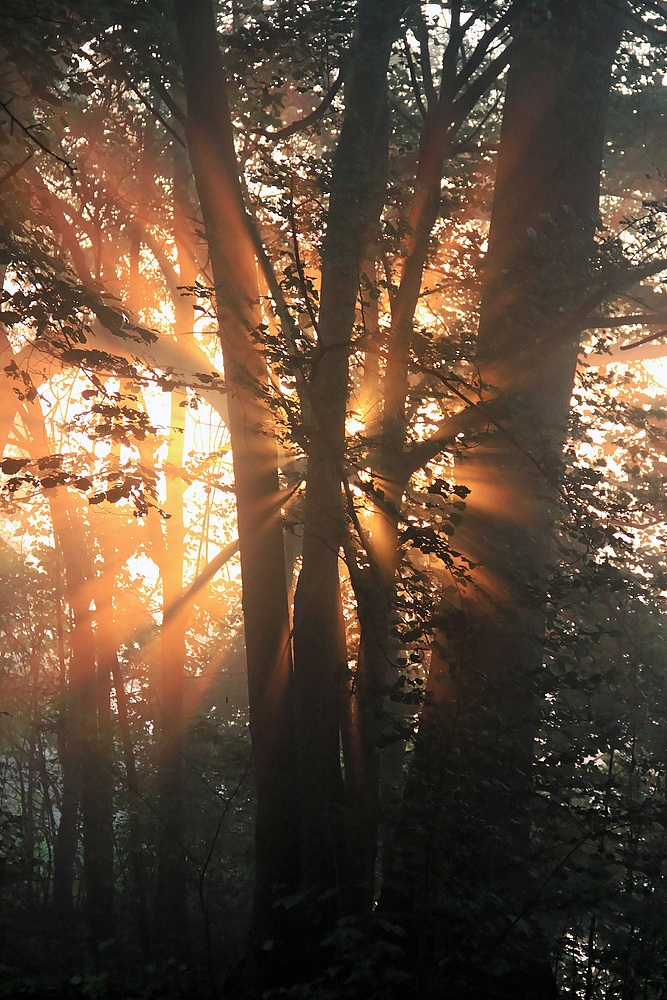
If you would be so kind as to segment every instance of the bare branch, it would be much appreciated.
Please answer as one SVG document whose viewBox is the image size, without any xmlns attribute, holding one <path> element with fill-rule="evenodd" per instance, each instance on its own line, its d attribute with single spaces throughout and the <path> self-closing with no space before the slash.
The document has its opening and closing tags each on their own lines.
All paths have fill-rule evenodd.
<svg viewBox="0 0 667 1000">
<path fill-rule="evenodd" d="M 247 210 L 245 214 L 247 228 L 263 276 L 265 280 L 272 298 L 284 332 L 293 344 L 298 331 L 294 320 L 290 312 L 271 261 L 266 251 L 259 229 L 259 225 L 254 207 L 248 195 L 247 189 L 244 184 L 244 193 L 246 197 Z"/>
<path fill-rule="evenodd" d="M 458 129 L 468 115 L 486 91 L 500 76 L 509 62 L 512 49 L 512 42 L 503 49 L 503 50 L 470 85 L 465 92 L 458 97 L 454 103 L 454 129 Z"/>
<path fill-rule="evenodd" d="M 647 279 L 667 270 L 667 260 L 662 258 L 624 269 L 617 268 L 609 278 L 601 283 L 569 314 L 563 318 L 562 328 L 567 331 L 574 330 L 580 331 L 589 328 L 592 312 L 599 307 L 601 303 L 611 295 L 618 295 Z"/>
<path fill-rule="evenodd" d="M 158 93 L 173 116 L 185 128 L 187 125 L 187 116 L 185 112 L 177 103 L 170 94 L 168 90 L 160 80 L 154 79 L 153 83 Z"/>
<path fill-rule="evenodd" d="M 128 81 L 128 85 L 134 94 L 151 113 L 183 148 L 187 148 L 186 142 L 166 120 L 162 114 L 158 110 L 140 91 L 135 85 Z"/>
<path fill-rule="evenodd" d="M 130 70 L 115 52 L 108 50 L 110 61 L 123 72 L 125 81 L 129 88 L 153 116 L 172 136 L 182 147 L 186 149 L 186 143 L 182 136 L 169 124 L 160 112 L 140 91 Z M 165 88 L 156 82 L 155 85 L 168 108 L 181 124 L 185 124 L 183 115 L 175 114 L 173 108 L 180 110 L 173 100 L 168 94 Z"/>
<path fill-rule="evenodd" d="M 583 329 L 609 329 L 627 326 L 640 326 L 660 325 L 667 322 L 667 314 L 632 314 L 632 315 L 608 317 L 595 317 L 591 319 Z"/>
<path fill-rule="evenodd" d="M 423 118 L 426 118 L 427 113 L 427 109 L 424 105 L 420 90 L 415 68 L 407 39 L 407 35 L 403 38 L 406 61 L 414 95 L 419 111 Z"/>
<path fill-rule="evenodd" d="M 667 336 L 667 330 L 664 329 L 656 333 L 648 335 L 635 342 L 629 344 L 621 345 L 619 350 L 624 351 L 631 350 L 661 338 Z"/>
<path fill-rule="evenodd" d="M 317 319 L 314 312 L 308 287 L 302 261 L 300 255 L 294 205 L 295 185 L 295 178 L 293 174 L 290 180 L 290 195 L 288 212 L 295 258 L 295 263 L 303 296 L 305 301 L 307 311 L 314 329 L 317 333 L 318 329 Z"/>
<path fill-rule="evenodd" d="M 420 7 L 417 13 L 416 25 L 413 30 L 420 46 L 420 63 L 422 71 L 422 75 L 427 102 L 429 108 L 433 107 L 437 102 L 437 94 L 433 79 L 429 46 L 429 35 L 427 25 Z"/>
<path fill-rule="evenodd" d="M 25 126 L 13 113 L 6 102 L 0 100 L 0 106 L 8 116 L 13 124 L 20 128 L 29 139 L 43 151 L 48 155 L 65 166 L 72 175 L 75 171 L 75 168 L 70 161 L 59 155 L 53 151 L 43 143 L 33 133 L 33 129 L 41 127 L 37 124 L 30 126 Z"/>
<path fill-rule="evenodd" d="M 338 76 L 329 89 L 323 100 L 314 110 L 304 117 L 278 130 L 250 130 L 255 134 L 281 141 L 288 138 L 319 120 L 326 112 L 332 104 L 344 81 L 346 66 L 341 66 Z"/>
<path fill-rule="evenodd" d="M 31 159 L 35 152 L 30 151 L 26 157 L 16 164 L 12 165 L 4 175 L 0 179 L 0 188 L 2 188 L 9 179 L 20 171 L 27 162 Z"/>
<path fill-rule="evenodd" d="M 456 79 L 456 90 L 460 90 L 471 78 L 481 65 L 491 45 L 509 25 L 512 13 L 508 11 L 490 28 L 485 32 L 458 75 Z"/>
<path fill-rule="evenodd" d="M 404 472 L 409 476 L 432 461 L 438 454 L 453 446 L 458 435 L 482 423 L 488 423 L 488 418 L 481 408 L 479 404 L 468 403 L 465 408 L 442 421 L 434 434 L 427 439 L 413 443 L 404 454 L 403 465 Z"/>
<path fill-rule="evenodd" d="M 213 578 L 226 563 L 237 553 L 240 541 L 236 538 L 212 559 L 187 589 L 165 609 L 163 617 L 163 628 L 178 617 L 181 613 L 191 608 L 197 597 L 208 585 Z"/>
</svg>

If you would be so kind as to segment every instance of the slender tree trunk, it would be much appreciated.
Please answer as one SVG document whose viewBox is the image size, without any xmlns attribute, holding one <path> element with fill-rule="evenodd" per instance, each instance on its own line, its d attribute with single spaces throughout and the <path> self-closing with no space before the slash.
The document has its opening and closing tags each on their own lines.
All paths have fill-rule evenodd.
<svg viewBox="0 0 667 1000">
<path fill-rule="evenodd" d="M 117 552 L 112 536 L 110 523 L 103 523 L 98 535 L 103 559 L 103 568 L 100 576 L 95 600 L 97 612 L 98 634 L 98 653 L 100 664 L 110 672 L 114 690 L 117 709 L 119 733 L 127 784 L 128 806 L 128 848 L 131 883 L 130 888 L 131 910 L 137 927 L 140 945 L 144 958 L 148 959 L 150 951 L 146 881 L 141 820 L 141 797 L 133 742 L 129 722 L 128 702 L 121 665 L 117 654 L 118 630 L 114 614 L 113 599 L 117 560 Z M 97 517 L 103 517 L 105 512 L 99 511 Z"/>
<path fill-rule="evenodd" d="M 65 589 L 58 580 L 56 599 L 59 610 L 58 627 L 58 640 L 61 663 L 61 691 L 64 705 L 59 714 L 56 728 L 58 755 L 62 777 L 62 789 L 58 805 L 60 814 L 54 848 L 53 896 L 52 900 L 54 923 L 63 935 L 73 926 L 73 900 L 74 866 L 76 856 L 78 835 L 77 831 L 80 796 L 80 768 L 74 750 L 74 741 L 72 711 L 68 686 L 65 650 L 65 634 L 62 610 Z M 56 559 L 57 573 L 61 572 L 60 559 Z"/>
<path fill-rule="evenodd" d="M 443 54 L 440 87 L 431 89 L 420 138 L 417 170 L 407 220 L 406 255 L 399 285 L 391 302 L 391 327 L 387 337 L 387 363 L 382 383 L 383 403 L 367 425 L 367 434 L 378 437 L 373 460 L 376 489 L 381 498 L 375 501 L 370 535 L 363 541 L 371 563 L 365 571 L 351 573 L 357 599 L 360 628 L 359 656 L 352 701 L 355 755 L 353 775 L 361 812 L 367 811 L 364 826 L 366 870 L 372 878 L 380 812 L 368 806 L 377 799 L 378 782 L 383 781 L 391 797 L 402 784 L 402 754 L 396 745 L 382 754 L 377 748 L 387 724 L 385 692 L 395 678 L 396 651 L 390 628 L 396 590 L 398 527 L 404 492 L 413 471 L 405 458 L 410 355 L 414 334 L 414 319 L 422 284 L 432 232 L 440 211 L 443 169 L 454 150 L 459 129 L 479 99 L 504 71 L 509 58 L 505 47 L 475 76 L 491 43 L 505 31 L 506 15 L 488 25 L 476 48 L 459 67 L 463 34 L 461 3 L 450 3 L 449 37 Z M 395 827 L 396 808 L 389 808 L 383 832 L 384 859 Z"/>
<path fill-rule="evenodd" d="M 185 549 L 184 502 L 185 483 L 180 473 L 183 466 L 185 423 L 187 397 L 182 392 L 173 392 L 171 399 L 170 439 L 167 462 L 168 471 L 165 510 L 169 516 L 164 525 L 165 545 L 161 562 L 164 612 L 160 643 L 162 736 L 158 764 L 159 803 L 162 822 L 158 847 L 158 887 L 156 905 L 161 943 L 167 954 L 185 953 L 187 937 L 185 831 L 183 754 L 186 720 L 184 716 L 184 677 L 186 654 L 186 617 L 169 615 L 167 611 L 182 595 Z M 180 155 L 174 164 L 174 233 L 178 254 L 180 282 L 185 286 L 194 284 L 197 274 L 184 244 L 182 220 L 187 199 L 187 165 Z M 176 338 L 191 331 L 193 326 L 192 299 L 176 293 L 173 298 L 175 320 L 174 331 Z"/>
<path fill-rule="evenodd" d="M 347 530 L 342 484 L 345 473 L 345 426 L 350 345 L 363 263 L 374 239 L 385 196 L 389 126 L 387 91 L 388 60 L 404 4 L 399 0 L 376 3 L 360 0 L 353 62 L 346 86 L 344 121 L 334 160 L 326 235 L 322 255 L 322 279 L 317 351 L 309 393 L 311 412 L 302 566 L 296 591 L 294 617 L 295 672 L 300 779 L 302 855 L 301 886 L 306 891 L 318 888 L 343 890 L 343 907 L 351 905 L 344 897 L 368 894 L 367 886 L 355 885 L 369 864 L 351 863 L 360 848 L 369 855 L 355 812 L 359 807 L 376 810 L 377 784 L 365 786 L 374 801 L 363 804 L 352 783 L 347 816 L 340 762 L 340 716 L 348 711 L 348 673 L 344 623 L 341 604 L 339 559 Z M 346 765 L 352 777 L 353 764 L 349 754 Z"/>
<path fill-rule="evenodd" d="M 54 490 L 47 493 L 53 526 L 55 543 L 62 557 L 65 577 L 65 595 L 71 614 L 70 653 L 67 683 L 68 698 L 63 728 L 63 777 L 68 779 L 63 791 L 61 826 L 56 847 L 56 876 L 54 880 L 54 910 L 64 914 L 70 912 L 74 862 L 77 844 L 76 805 L 79 795 L 83 831 L 85 908 L 88 942 L 95 959 L 99 959 L 99 944 L 114 937 L 113 894 L 113 789 L 111 766 L 111 733 L 109 676 L 97 667 L 95 638 L 90 608 L 91 584 L 94 573 L 85 527 L 64 490 Z M 33 404 L 25 403 L 22 414 L 32 452 L 41 442 L 44 454 L 48 452 L 43 423 Z"/>
<path fill-rule="evenodd" d="M 229 407 L 229 424 L 233 455 L 242 577 L 251 731 L 257 791 L 256 842 L 256 881 L 253 935 L 257 939 L 272 939 L 280 913 L 273 906 L 274 901 L 294 891 L 298 883 L 299 851 L 294 775 L 293 722 L 291 704 L 292 663 L 276 449 L 271 410 L 266 401 L 267 365 L 252 335 L 261 321 L 255 260 L 242 198 L 227 97 L 227 83 L 210 0 L 175 0 L 177 30 L 182 53 L 188 117 L 187 142 L 207 235 L 214 280 Z"/>
<path fill-rule="evenodd" d="M 90 597 L 87 568 L 89 558 L 81 532 L 73 523 L 73 515 L 64 498 L 50 495 L 55 537 L 62 554 L 66 577 L 66 596 L 72 615 L 68 685 L 69 694 L 66 755 L 71 754 L 71 779 L 80 774 L 81 810 L 83 824 L 84 876 L 87 926 L 91 948 L 96 955 L 100 942 L 113 938 L 113 864 L 112 799 L 109 720 L 109 682 L 97 673 L 95 642 L 89 605 Z M 63 847 L 63 859 L 68 865 L 59 887 L 59 893 L 71 890 L 72 839 L 75 832 L 74 810 L 68 801 L 68 838 Z M 70 903 L 59 894 L 58 904 L 67 908 Z M 63 799 L 74 794 L 65 788 Z"/>
<path fill-rule="evenodd" d="M 183 752 L 184 729 L 183 698 L 185 655 L 185 625 L 183 619 L 168 621 L 163 609 L 163 622 L 160 635 L 160 651 L 159 714 L 161 729 L 157 768 L 157 783 L 161 824 L 159 828 L 156 914 L 159 936 L 158 949 L 165 956 L 183 956 L 187 954 L 186 876 Z M 171 395 L 170 439 L 168 451 L 168 470 L 165 509 L 169 516 L 164 525 L 165 544 L 160 565 L 163 588 L 163 608 L 167 610 L 181 594 L 184 553 L 183 497 L 185 485 L 180 475 L 183 463 L 185 411 L 181 404 L 187 402 L 184 393 L 174 391 Z"/>
</svg>

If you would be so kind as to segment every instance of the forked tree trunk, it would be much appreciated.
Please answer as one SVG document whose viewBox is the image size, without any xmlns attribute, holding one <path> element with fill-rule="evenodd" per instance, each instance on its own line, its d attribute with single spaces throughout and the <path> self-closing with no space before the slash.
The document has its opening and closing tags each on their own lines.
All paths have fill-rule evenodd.
<svg viewBox="0 0 667 1000">
<path fill-rule="evenodd" d="M 509 57 L 505 46 L 478 72 L 495 40 L 501 37 L 507 26 L 506 14 L 489 23 L 474 49 L 464 56 L 462 46 L 465 29 L 461 3 L 451 3 L 449 33 L 442 60 L 439 86 L 430 92 L 420 138 L 414 188 L 407 216 L 406 248 L 400 281 L 391 301 L 391 327 L 387 336 L 386 365 L 381 383 L 382 404 L 366 426 L 367 436 L 378 438 L 372 460 L 377 492 L 369 537 L 364 540 L 370 564 L 363 572 L 351 571 L 358 607 L 360 642 L 352 706 L 352 733 L 349 741 L 356 751 L 350 768 L 346 756 L 346 776 L 351 771 L 357 803 L 361 840 L 357 845 L 357 867 L 372 896 L 378 841 L 380 784 L 384 785 L 391 800 L 402 783 L 402 752 L 396 744 L 382 754 L 378 748 L 388 726 L 386 691 L 396 678 L 396 641 L 391 635 L 391 617 L 394 610 L 398 564 L 398 528 L 404 492 L 414 468 L 406 460 L 410 355 L 414 338 L 415 318 L 433 230 L 440 213 L 442 180 L 445 165 L 454 152 L 460 127 L 481 98 L 505 70 Z M 396 806 L 388 803 L 381 806 L 387 821 L 383 823 L 382 847 L 385 860 L 395 824 Z"/>
</svg>

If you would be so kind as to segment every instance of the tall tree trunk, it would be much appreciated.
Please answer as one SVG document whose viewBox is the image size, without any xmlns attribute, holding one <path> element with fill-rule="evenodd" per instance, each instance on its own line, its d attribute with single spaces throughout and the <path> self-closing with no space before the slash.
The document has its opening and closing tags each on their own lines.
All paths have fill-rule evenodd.
<svg viewBox="0 0 667 1000">
<path fill-rule="evenodd" d="M 345 90 L 345 116 L 334 160 L 327 226 L 322 255 L 322 277 L 317 350 L 309 391 L 311 409 L 302 566 L 295 594 L 294 621 L 295 674 L 302 836 L 301 886 L 305 892 L 317 888 L 341 890 L 344 909 L 359 892 L 368 897 L 368 887 L 356 884 L 370 865 L 358 862 L 359 849 L 368 857 L 363 826 L 357 822 L 359 809 L 375 811 L 376 801 L 364 802 L 351 781 L 347 816 L 340 762 L 341 712 L 346 712 L 349 683 L 345 634 L 340 592 L 340 555 L 347 531 L 342 481 L 345 476 L 345 433 L 350 345 L 363 263 L 374 240 L 385 195 L 390 120 L 387 96 L 388 61 L 404 4 L 402 0 L 360 1 L 357 7 L 357 28 L 352 65 Z M 377 782 L 364 789 L 375 799 Z M 351 778 L 353 765 L 348 754 L 346 769 Z"/>
<path fill-rule="evenodd" d="M 514 44 L 505 102 L 477 354 L 483 382 L 497 388 L 483 409 L 492 429 L 456 473 L 472 491 L 454 547 L 474 563 L 473 581 L 457 600 L 442 606 L 442 625 L 427 684 L 432 697 L 424 713 L 407 795 L 394 876 L 403 881 L 417 943 L 419 995 L 546 997 L 556 992 L 538 933 L 529 927 L 536 889 L 526 869 L 530 826 L 530 774 L 536 718 L 539 707 L 545 609 L 564 444 L 580 334 L 568 318 L 572 306 L 585 300 L 592 279 L 588 268 L 598 209 L 599 184 L 611 66 L 622 31 L 618 6 L 610 4 L 601 19 L 600 5 L 545 1 L 526 8 L 517 4 L 513 28 Z M 434 955 L 449 954 L 447 976 L 434 975 Z M 475 959 L 463 962 L 463 949 Z M 490 970 L 504 962 L 504 973 Z"/>
<path fill-rule="evenodd" d="M 265 360 L 252 337 L 260 322 L 256 265 L 243 204 L 227 96 L 227 83 L 217 35 L 211 0 L 174 0 L 187 102 L 187 142 L 208 240 L 214 283 L 229 407 L 229 423 L 233 456 L 242 577 L 251 731 L 257 792 L 254 938 L 272 939 L 279 914 L 272 903 L 295 890 L 298 883 L 299 851 L 294 780 L 293 722 L 291 705 L 292 665 L 276 448 L 271 410 L 266 401 L 267 373 Z"/>
<path fill-rule="evenodd" d="M 158 873 L 156 904 L 157 928 L 159 932 L 159 950 L 166 956 L 185 956 L 187 949 L 185 826 L 183 756 L 184 725 L 183 704 L 184 670 L 186 653 L 184 620 L 168 621 L 166 611 L 181 595 L 184 553 L 183 497 L 185 485 L 180 475 L 183 463 L 185 411 L 181 404 L 187 402 L 183 393 L 175 391 L 171 395 L 170 435 L 165 510 L 169 516 L 164 525 L 165 544 L 160 563 L 163 588 L 163 621 L 160 636 L 159 716 L 161 724 L 157 771 L 160 820 L 158 847 Z"/>
<path fill-rule="evenodd" d="M 72 616 L 68 680 L 67 737 L 67 755 L 72 754 L 70 780 L 80 780 L 81 808 L 83 833 L 85 906 L 87 928 L 92 951 L 97 957 L 99 943 L 113 938 L 113 788 L 111 779 L 109 681 L 97 668 L 95 639 L 89 605 L 91 595 L 89 581 L 91 563 L 87 549 L 87 540 L 82 540 L 81 528 L 74 525 L 74 515 L 65 497 L 49 495 L 56 542 L 62 554 L 66 578 L 66 595 Z M 71 892 L 71 875 L 68 869 L 59 888 L 59 893 Z M 73 831 L 68 827 L 67 856 L 62 860 L 73 864 L 71 836 Z M 69 900 L 59 897 L 58 905 L 68 908 Z M 73 823 L 73 816 L 67 816 L 68 824 Z M 65 788 L 64 796 L 73 794 Z"/>
<path fill-rule="evenodd" d="M 69 698 L 65 649 L 65 633 L 62 610 L 66 589 L 58 578 L 56 589 L 58 641 L 61 671 L 60 681 L 64 704 L 60 711 L 56 727 L 58 756 L 62 777 L 62 788 L 59 801 L 59 819 L 54 846 L 53 895 L 52 900 L 54 924 L 65 935 L 67 929 L 73 929 L 73 894 L 74 872 L 78 835 L 77 831 L 80 796 L 80 771 L 73 744 L 72 715 Z M 56 574 L 61 575 L 62 554 L 58 553 L 61 557 L 56 559 Z"/>
<path fill-rule="evenodd" d="M 77 800 L 80 795 L 83 836 L 85 908 L 88 942 L 96 962 L 100 958 L 99 944 L 114 937 L 113 888 L 113 785 L 111 763 L 110 677 L 108 673 L 97 667 L 95 635 L 90 607 L 91 587 L 94 571 L 86 529 L 65 491 L 57 490 L 47 492 L 56 546 L 60 552 L 65 573 L 65 594 L 71 615 L 70 653 L 67 686 L 68 694 L 62 744 L 64 752 L 63 771 L 69 782 L 63 791 L 63 808 L 56 852 L 57 871 L 54 880 L 54 909 L 63 915 L 70 911 L 77 838 L 76 830 Z M 25 403 L 21 414 L 28 433 L 28 446 L 32 452 L 41 447 L 41 455 L 49 452 L 41 416 L 34 408 L 39 404 Z"/>
<path fill-rule="evenodd" d="M 98 580 L 95 599 L 97 614 L 99 663 L 111 674 L 117 708 L 118 726 L 127 786 L 128 806 L 128 846 L 130 877 L 130 907 L 137 927 L 142 954 L 147 961 L 150 951 L 146 881 L 141 820 L 141 796 L 135 756 L 135 752 L 129 721 L 128 701 L 122 670 L 117 651 L 119 635 L 113 604 L 118 557 L 111 524 L 117 520 L 114 515 L 102 522 L 98 535 L 103 561 L 103 568 Z M 98 518 L 103 518 L 106 513 L 100 510 L 96 513 Z"/>
<path fill-rule="evenodd" d="M 158 877 L 156 910 L 160 931 L 161 948 L 168 954 L 185 954 L 187 938 L 184 781 L 183 766 L 183 745 L 185 734 L 184 699 L 183 695 L 186 652 L 186 619 L 182 616 L 171 616 L 166 613 L 182 595 L 185 548 L 184 501 L 185 483 L 180 473 L 183 468 L 186 396 L 181 392 L 173 392 L 171 398 L 170 438 L 167 460 L 167 486 L 165 510 L 169 516 L 164 525 L 165 544 L 160 565 L 163 584 L 163 619 L 160 641 L 160 662 L 161 668 L 160 703 L 163 728 L 158 763 L 159 806 L 162 821 L 158 846 Z M 174 161 L 174 234 L 178 255 L 180 283 L 192 286 L 198 275 L 185 246 L 182 218 L 186 211 L 188 170 L 180 149 Z M 176 338 L 193 330 L 192 298 L 175 293 L 173 300 Z"/>
<path fill-rule="evenodd" d="M 402 755 L 398 745 L 381 754 L 378 747 L 387 724 L 385 692 L 396 676 L 396 644 L 391 635 L 390 622 L 394 608 L 398 557 L 398 527 L 404 492 L 414 468 L 406 460 L 407 416 L 410 352 L 414 335 L 414 319 L 427 260 L 432 232 L 439 215 L 444 166 L 455 150 L 458 130 L 481 97 L 503 72 L 510 57 L 506 46 L 476 75 L 491 46 L 507 28 L 506 13 L 487 25 L 475 48 L 464 57 L 462 43 L 465 33 L 460 2 L 450 4 L 449 36 L 443 53 L 440 86 L 430 88 L 421 134 L 414 188 L 407 216 L 406 254 L 400 281 L 391 303 L 391 327 L 387 337 L 387 362 L 382 382 L 383 404 L 366 428 L 367 435 L 378 438 L 372 459 L 377 493 L 370 532 L 362 541 L 371 564 L 363 571 L 350 570 L 358 605 L 360 632 L 359 654 L 352 700 L 353 715 L 351 745 L 355 747 L 352 773 L 363 824 L 365 849 L 358 852 L 358 862 L 364 857 L 365 879 L 372 881 L 378 832 L 379 811 L 370 804 L 377 801 L 379 780 L 386 784 L 390 799 L 402 782 Z M 384 858 L 395 826 L 396 808 L 389 808 L 383 832 Z M 426 25 L 422 45 L 429 45 Z"/>
</svg>

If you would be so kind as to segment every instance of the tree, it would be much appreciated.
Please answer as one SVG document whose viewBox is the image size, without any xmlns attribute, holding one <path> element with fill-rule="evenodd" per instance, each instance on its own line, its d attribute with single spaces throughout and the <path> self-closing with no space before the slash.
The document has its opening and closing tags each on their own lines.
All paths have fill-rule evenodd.
<svg viewBox="0 0 667 1000">
<path fill-rule="evenodd" d="M 373 745 L 376 727 L 367 721 L 375 713 L 385 671 L 378 676 L 377 655 L 359 662 L 357 699 L 366 722 L 346 743 L 346 791 L 340 767 L 341 728 L 348 728 L 347 657 L 340 593 L 339 554 L 347 535 L 343 491 L 349 359 L 362 262 L 371 254 L 384 197 L 388 127 L 386 96 L 388 60 L 402 7 L 390 4 L 380 9 L 362 6 L 358 9 L 358 33 L 347 73 L 345 118 L 334 160 L 317 327 L 318 347 L 311 361 L 311 377 L 306 392 L 309 469 L 305 495 L 303 559 L 295 596 L 294 647 L 295 744 L 300 774 L 298 796 L 300 820 L 300 871 L 296 884 L 303 893 L 331 891 L 332 904 L 339 892 L 343 909 L 371 906 L 377 829 L 378 770 Z M 182 11 L 180 24 L 189 108 L 189 140 L 214 262 L 220 253 L 216 291 L 240 313 L 239 290 L 244 287 L 248 303 L 258 298 L 249 278 L 228 287 L 232 267 L 222 253 L 253 253 L 253 224 L 242 208 L 236 179 L 239 168 L 231 146 L 229 111 L 222 103 L 215 125 L 210 113 L 210 93 L 226 94 L 218 55 L 210 51 L 214 44 L 211 8 L 206 4 L 206 20 L 194 19 L 192 7 Z M 422 160 L 423 173 L 431 172 L 428 200 L 422 208 L 418 189 L 415 227 L 421 227 L 410 260 L 403 328 L 414 312 L 431 229 L 438 211 L 434 187 L 439 184 L 443 159 L 468 112 L 506 62 L 502 54 L 457 102 L 458 88 L 466 84 L 507 22 L 502 20 L 477 47 L 457 82 L 455 74 L 459 26 L 452 35 L 440 101 L 434 99 Z M 250 340 L 243 363 L 246 383 L 250 372 L 259 396 L 267 379 Z M 286 312 L 277 282 L 270 272 L 267 277 L 287 342 L 291 341 L 293 321 Z M 288 840 L 283 847 L 273 823 L 272 850 L 292 859 L 297 857 Z M 291 725 L 289 704 L 271 699 L 287 733 Z M 271 745 L 271 726 L 264 727 L 255 714 L 254 731 Z M 381 627 L 388 631 L 389 598 L 382 594 Z M 256 593 L 248 568 L 244 572 L 244 594 Z M 385 593 L 393 572 L 387 568 L 377 590 Z M 264 583 L 256 592 L 262 614 L 267 596 Z M 258 316 L 242 323 L 250 333 L 258 328 Z M 246 505 L 240 481 L 237 496 L 240 511 Z M 260 699 L 272 686 L 265 681 L 256 690 Z M 272 883 L 284 894 L 287 882 L 273 878 Z M 225 311 L 223 331 L 235 320 Z M 225 246 L 218 249 L 219 231 L 225 231 Z M 265 271 L 269 265 L 262 250 L 258 253 Z M 243 599 L 248 621 L 250 596 Z M 245 535 L 240 531 L 242 565 Z M 271 796 L 281 786 L 272 781 Z M 251 714 L 255 697 L 251 680 Z M 255 526 L 253 542 L 261 535 Z"/>
<path fill-rule="evenodd" d="M 229 421 L 233 456 L 243 584 L 243 601 L 251 726 L 258 791 L 255 909 L 255 921 L 262 937 L 267 937 L 274 914 L 272 903 L 294 890 L 299 853 L 293 822 L 295 796 L 289 779 L 295 756 L 291 720 L 291 677 L 292 665 L 276 444 L 271 429 L 274 420 L 265 400 L 267 377 L 266 366 L 253 336 L 261 321 L 257 306 L 259 295 L 251 234 L 243 203 L 228 106 L 226 80 L 218 46 L 212 6 L 205 0 L 195 4 L 175 4 L 176 20 L 183 56 L 183 67 L 188 107 L 188 147 L 204 217 L 216 291 L 216 303 L 228 391 Z"/>
<path fill-rule="evenodd" d="M 611 67 L 624 23 L 621 10 L 610 9 L 601 31 L 598 6 L 546 5 L 514 13 L 512 54 L 504 108 L 476 355 L 480 381 L 466 389 L 469 412 L 490 425 L 472 453 L 464 453 L 460 474 L 471 491 L 453 542 L 473 569 L 467 587 L 443 599 L 437 643 L 427 684 L 431 695 L 420 733 L 407 801 L 404 847 L 410 858 L 406 878 L 430 865 L 423 896 L 409 899 L 421 922 L 425 919 L 455 955 L 473 932 L 469 921 L 487 892 L 498 908 L 496 919 L 484 924 L 485 946 L 474 937 L 476 953 L 493 952 L 506 935 L 507 913 L 522 914 L 522 935 L 538 890 L 528 874 L 531 813 L 530 777 L 542 679 L 544 621 L 555 557 L 554 536 L 569 408 L 578 353 L 582 315 L 596 304 L 597 269 L 593 246 Z M 511 958 L 511 936 L 500 974 L 472 969 L 496 995 L 554 994 L 555 984 L 523 955 Z M 451 847 L 474 816 L 476 843 Z M 454 962 L 455 978 L 469 973 Z M 433 919 L 444 906 L 442 929 Z M 442 904 L 443 881 L 451 898 Z M 428 839 L 414 831 L 420 824 Z"/>
</svg>

